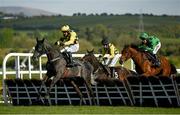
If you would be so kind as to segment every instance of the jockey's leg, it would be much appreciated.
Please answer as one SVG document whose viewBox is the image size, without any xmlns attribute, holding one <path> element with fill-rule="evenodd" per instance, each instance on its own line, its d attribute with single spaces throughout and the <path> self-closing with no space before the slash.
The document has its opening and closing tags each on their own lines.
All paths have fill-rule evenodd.
<svg viewBox="0 0 180 115">
<path fill-rule="evenodd" d="M 153 55 L 155 60 L 155 66 L 159 67 L 160 65 L 160 61 L 157 56 L 158 55 L 156 55 L 161 46 L 161 45 L 160 41 L 155 47 L 153 51 Z"/>
<path fill-rule="evenodd" d="M 66 51 L 70 48 L 67 46 L 63 48 L 64 49 L 61 49 L 60 53 L 61 51 L 61 53 Z"/>
<path fill-rule="evenodd" d="M 150 52 L 147 52 L 148 57 L 150 61 L 151 61 L 153 65 L 159 67 L 160 65 L 159 59 L 158 59 L 157 55 Z"/>
<path fill-rule="evenodd" d="M 118 60 L 120 56 L 119 54 L 116 54 L 113 59 L 112 59 L 110 64 L 109 65 L 110 67 L 114 67 Z"/>
<path fill-rule="evenodd" d="M 73 52 L 77 52 L 79 49 L 79 44 L 76 44 L 68 46 L 61 50 L 61 52 L 64 51 L 66 51 L 66 54 L 68 58 L 68 62 L 67 66 L 71 67 L 75 66 L 75 64 L 73 60 L 72 54 Z"/>
<path fill-rule="evenodd" d="M 68 65 L 69 66 L 73 66 L 73 65 L 72 53 L 71 52 L 67 52 L 68 58 L 69 61 L 67 62 L 69 62 Z"/>
<path fill-rule="evenodd" d="M 114 75 L 118 73 L 115 73 L 114 67 L 120 56 L 119 54 L 116 54 L 113 59 L 112 58 L 110 65 L 109 63 L 109 67 L 111 67 L 111 77 L 115 78 L 114 77 L 116 76 Z"/>
<path fill-rule="evenodd" d="M 105 65 L 109 65 L 109 64 L 111 60 L 112 59 L 108 58 L 105 60 L 104 59 Z"/>
<path fill-rule="evenodd" d="M 155 62 L 155 66 L 159 67 L 161 63 L 160 64 L 160 60 L 159 60 L 157 55 L 155 54 L 154 53 Z"/>
</svg>

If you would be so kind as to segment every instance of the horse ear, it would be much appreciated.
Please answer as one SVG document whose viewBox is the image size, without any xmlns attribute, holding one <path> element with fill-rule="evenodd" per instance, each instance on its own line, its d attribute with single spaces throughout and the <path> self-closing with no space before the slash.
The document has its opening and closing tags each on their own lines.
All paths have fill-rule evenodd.
<svg viewBox="0 0 180 115">
<path fill-rule="evenodd" d="M 43 38 L 42 40 L 42 44 L 44 42 L 45 38 Z"/>
<path fill-rule="evenodd" d="M 94 52 L 94 48 L 90 51 L 93 53 Z"/>
<path fill-rule="evenodd" d="M 87 52 L 89 55 L 90 52 L 87 48 Z"/>
<path fill-rule="evenodd" d="M 91 51 L 87 50 L 87 53 L 93 53 L 94 51 L 94 49 L 90 50 Z"/>
</svg>

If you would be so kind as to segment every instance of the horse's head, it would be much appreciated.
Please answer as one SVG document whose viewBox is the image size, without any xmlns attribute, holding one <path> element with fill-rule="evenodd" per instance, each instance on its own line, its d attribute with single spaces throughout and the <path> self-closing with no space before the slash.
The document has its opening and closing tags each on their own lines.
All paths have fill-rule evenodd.
<svg viewBox="0 0 180 115">
<path fill-rule="evenodd" d="M 87 52 L 84 57 L 83 56 L 81 60 L 84 61 L 86 61 L 90 63 L 94 68 L 96 70 L 100 65 L 100 63 L 96 56 L 94 54 L 94 50 L 88 51 L 87 49 Z"/>
<path fill-rule="evenodd" d="M 129 45 L 125 45 L 121 53 L 121 57 L 120 58 L 119 63 L 122 64 L 129 59 L 136 56 L 139 51 L 138 46 L 136 44 L 133 44 Z"/>
<path fill-rule="evenodd" d="M 36 43 L 37 41 L 35 48 L 32 58 L 34 60 L 38 60 L 38 58 L 42 55 L 46 53 L 45 46 L 44 48 L 44 43 L 45 39 L 43 38 L 42 40 L 38 40 L 38 38 L 36 38 Z"/>
<path fill-rule="evenodd" d="M 92 65 L 93 62 L 97 62 L 98 61 L 94 54 L 94 50 L 88 51 L 87 49 L 87 52 L 84 57 L 83 56 L 81 60 L 83 61 L 87 61 L 91 63 Z"/>
<path fill-rule="evenodd" d="M 121 52 L 121 56 L 119 62 L 121 64 L 122 64 L 126 61 L 132 57 L 131 50 L 130 51 L 131 47 L 132 46 L 125 46 Z"/>
</svg>

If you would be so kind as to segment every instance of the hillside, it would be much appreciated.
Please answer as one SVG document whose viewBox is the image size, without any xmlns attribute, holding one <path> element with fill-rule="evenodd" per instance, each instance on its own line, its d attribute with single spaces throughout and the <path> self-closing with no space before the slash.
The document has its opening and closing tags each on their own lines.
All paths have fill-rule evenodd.
<svg viewBox="0 0 180 115">
<path fill-rule="evenodd" d="M 19 14 L 23 14 L 25 16 L 31 17 L 32 16 L 36 16 L 47 15 L 48 16 L 56 14 L 51 12 L 50 12 L 39 9 L 32 8 L 22 7 L 0 7 L 0 12 L 2 12 L 6 14 L 15 14 L 15 15 Z"/>
</svg>

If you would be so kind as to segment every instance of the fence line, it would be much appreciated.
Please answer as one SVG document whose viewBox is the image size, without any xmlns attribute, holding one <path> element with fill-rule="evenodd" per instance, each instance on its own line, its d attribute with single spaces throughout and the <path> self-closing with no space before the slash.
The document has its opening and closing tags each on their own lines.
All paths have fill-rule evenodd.
<svg viewBox="0 0 180 115">
<path fill-rule="evenodd" d="M 42 79 L 42 75 L 47 72 L 45 71 L 47 70 L 43 70 L 42 65 L 42 58 L 46 58 L 46 55 L 41 56 L 39 59 L 39 66 L 38 70 L 34 70 L 30 67 L 32 66 L 31 63 L 31 58 L 33 54 L 31 53 L 11 53 L 7 55 L 6 56 L 3 61 L 3 69 L 2 67 L 3 71 L 2 72 L 3 78 L 2 83 L 3 81 L 3 95 L 5 103 L 7 103 L 7 96 L 6 92 L 7 93 L 5 81 L 7 75 L 14 74 L 16 75 L 16 79 L 17 78 L 23 79 L 23 75 L 25 74 L 29 74 L 28 75 L 31 80 L 32 74 L 36 74 L 38 75 L 39 73 L 40 79 Z M 15 59 L 15 67 L 14 69 L 16 70 L 12 71 L 8 70 L 7 64 L 7 60 L 8 62 L 9 58 L 12 58 L 13 56 Z M 28 65 L 27 70 L 22 70 L 21 67 L 21 62 L 20 64 L 22 57 L 26 57 L 28 61 Z M 71 56 L 78 58 L 80 58 L 84 56 L 86 54 L 74 54 Z M 133 61 L 131 61 L 131 69 L 133 69 Z M 178 73 L 180 73 L 180 69 L 177 69 Z M 95 56 L 99 56 L 99 54 L 95 54 Z"/>
<path fill-rule="evenodd" d="M 0 72 L 1 75 L 3 75 L 3 79 L 6 79 L 6 76 L 9 75 L 15 74 L 16 76 L 16 78 L 20 78 L 23 79 L 23 75 L 25 74 L 29 74 L 28 75 L 31 80 L 32 74 L 39 74 L 40 78 L 41 79 L 42 79 L 42 75 L 47 72 L 45 71 L 47 70 L 43 70 L 42 67 L 42 58 L 46 58 L 46 55 L 42 55 L 39 59 L 39 69 L 37 70 L 33 70 L 32 67 L 31 62 L 31 58 L 33 54 L 31 53 L 10 53 L 7 55 L 6 56 L 3 61 L 3 66 L 2 70 L 3 68 L 2 72 Z M 6 64 L 7 64 L 7 62 L 11 57 L 15 57 L 15 70 L 7 70 L 7 68 L 8 68 Z M 22 57 L 27 58 L 28 64 L 27 66 L 28 70 L 23 70 L 22 67 L 23 66 L 25 65 L 20 65 L 23 63 L 20 63 L 20 58 Z M 84 56 L 86 54 L 72 54 L 72 56 L 76 58 L 80 58 Z M 131 70 L 134 70 L 134 65 L 132 59 L 131 62 Z M 101 54 L 95 54 L 96 58 L 97 57 Z M 180 73 L 180 69 L 177 69 L 177 72 Z"/>
</svg>

